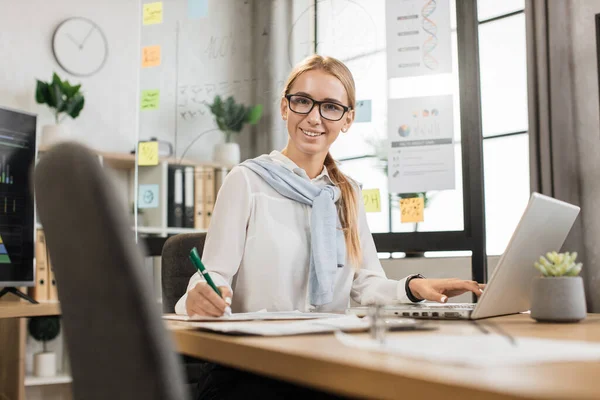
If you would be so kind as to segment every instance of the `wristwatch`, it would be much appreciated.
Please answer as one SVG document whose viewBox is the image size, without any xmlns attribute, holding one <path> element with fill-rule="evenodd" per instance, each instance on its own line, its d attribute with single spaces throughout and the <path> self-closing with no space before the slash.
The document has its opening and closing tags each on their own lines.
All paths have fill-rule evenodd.
<svg viewBox="0 0 600 400">
<path fill-rule="evenodd" d="M 415 303 L 423 301 L 423 299 L 419 299 L 415 297 L 410 289 L 409 284 L 411 280 L 416 279 L 425 279 L 424 275 L 418 274 L 413 274 L 406 278 L 405 284 L 405 288 L 406 294 L 409 299 L 410 300 Z"/>
</svg>

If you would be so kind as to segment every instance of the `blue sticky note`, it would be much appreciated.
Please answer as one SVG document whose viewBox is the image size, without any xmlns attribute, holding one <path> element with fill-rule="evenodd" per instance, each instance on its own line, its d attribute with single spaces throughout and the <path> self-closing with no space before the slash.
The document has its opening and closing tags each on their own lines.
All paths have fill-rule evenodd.
<svg viewBox="0 0 600 400">
<path fill-rule="evenodd" d="M 157 208 L 159 205 L 159 184 L 145 184 L 143 185 L 139 185 L 138 198 L 138 208 Z"/>
<path fill-rule="evenodd" d="M 194 19 L 206 17 L 208 13 L 208 0 L 188 0 L 188 14 L 189 18 Z"/>
<path fill-rule="evenodd" d="M 371 100 L 360 100 L 356 102 L 356 113 L 354 122 L 371 122 L 372 116 L 371 118 L 372 109 L 371 104 Z"/>
</svg>

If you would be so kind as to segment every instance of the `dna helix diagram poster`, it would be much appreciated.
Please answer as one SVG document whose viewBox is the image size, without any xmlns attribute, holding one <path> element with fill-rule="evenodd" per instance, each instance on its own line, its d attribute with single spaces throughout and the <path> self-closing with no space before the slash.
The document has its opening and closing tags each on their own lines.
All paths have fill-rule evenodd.
<svg viewBox="0 0 600 400">
<path fill-rule="evenodd" d="M 448 190 L 455 189 L 455 153 L 453 141 L 454 128 L 453 117 L 453 99 L 451 95 L 442 95 L 388 100 L 388 137 L 389 141 L 388 168 L 388 174 L 389 192 L 394 193 L 402 193 L 425 192 L 433 190 Z"/>
<path fill-rule="evenodd" d="M 386 22 L 387 62 L 388 78 L 395 78 L 436 74 L 452 72 L 451 32 L 450 23 L 450 7 L 449 0 L 386 0 Z"/>
</svg>

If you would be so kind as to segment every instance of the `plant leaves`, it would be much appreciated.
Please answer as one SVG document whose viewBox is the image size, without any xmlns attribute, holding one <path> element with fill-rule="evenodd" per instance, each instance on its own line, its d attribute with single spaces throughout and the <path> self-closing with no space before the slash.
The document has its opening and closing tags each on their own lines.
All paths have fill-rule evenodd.
<svg viewBox="0 0 600 400">
<path fill-rule="evenodd" d="M 252 107 L 249 113 L 247 118 L 247 122 L 252 125 L 254 125 L 258 123 L 262 115 L 263 109 L 263 105 L 259 104 L 253 107 Z"/>
</svg>

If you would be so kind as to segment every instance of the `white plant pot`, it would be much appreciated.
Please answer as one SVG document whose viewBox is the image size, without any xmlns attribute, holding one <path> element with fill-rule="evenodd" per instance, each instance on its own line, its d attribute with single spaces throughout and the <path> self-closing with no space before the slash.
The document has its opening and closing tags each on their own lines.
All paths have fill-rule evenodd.
<svg viewBox="0 0 600 400">
<path fill-rule="evenodd" d="M 240 160 L 240 146 L 236 143 L 222 143 L 216 145 L 214 151 L 213 156 L 213 160 L 218 163 L 224 165 L 231 166 L 239 164 Z"/>
<path fill-rule="evenodd" d="M 48 377 L 55 376 L 57 371 L 56 354 L 53 352 L 42 352 L 34 354 L 33 367 L 33 371 L 35 376 L 44 377 Z"/>
<path fill-rule="evenodd" d="M 55 125 L 45 125 L 42 127 L 42 131 L 39 145 L 42 147 L 50 147 L 60 142 L 72 140 L 71 134 L 69 128 L 64 125 Z"/>
</svg>

